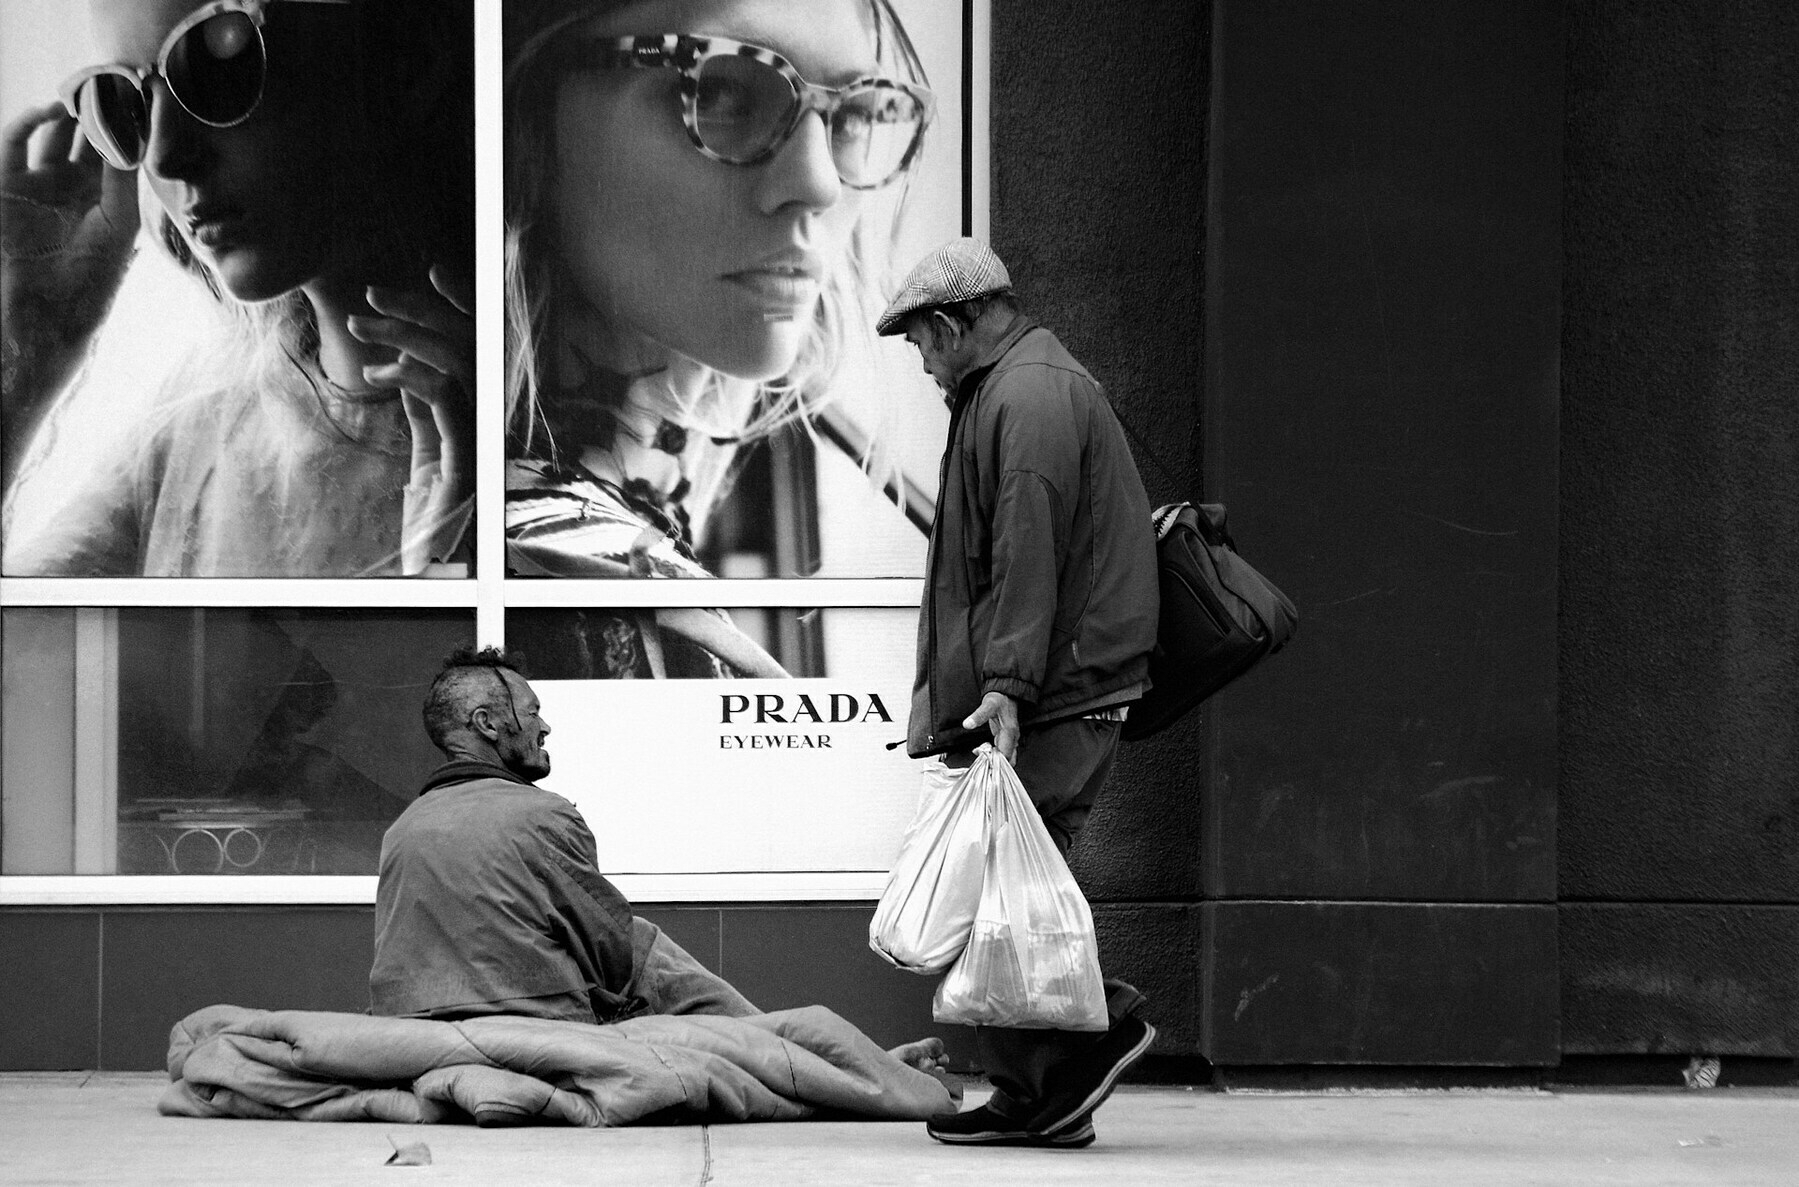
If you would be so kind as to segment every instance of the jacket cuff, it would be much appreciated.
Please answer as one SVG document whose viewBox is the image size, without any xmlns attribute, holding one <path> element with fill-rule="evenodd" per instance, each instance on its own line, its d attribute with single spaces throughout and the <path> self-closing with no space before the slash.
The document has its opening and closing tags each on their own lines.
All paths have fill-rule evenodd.
<svg viewBox="0 0 1799 1187">
<path fill-rule="evenodd" d="M 1000 692 L 1018 701 L 1034 703 L 1038 695 L 1038 689 L 1036 685 L 1016 678 L 1000 676 L 991 676 L 986 678 L 982 686 L 982 694 L 993 692 Z"/>
</svg>

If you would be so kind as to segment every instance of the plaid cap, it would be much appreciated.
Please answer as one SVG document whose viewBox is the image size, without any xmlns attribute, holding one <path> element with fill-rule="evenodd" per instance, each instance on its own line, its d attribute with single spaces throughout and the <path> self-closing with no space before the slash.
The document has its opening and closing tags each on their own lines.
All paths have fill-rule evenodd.
<svg viewBox="0 0 1799 1187">
<path fill-rule="evenodd" d="M 978 239 L 965 237 L 952 240 L 929 253 L 914 266 L 896 295 L 876 323 L 877 334 L 887 336 L 902 333 L 904 320 L 914 311 L 971 299 L 1011 288 L 1011 282 L 1005 266 L 987 245 Z"/>
</svg>

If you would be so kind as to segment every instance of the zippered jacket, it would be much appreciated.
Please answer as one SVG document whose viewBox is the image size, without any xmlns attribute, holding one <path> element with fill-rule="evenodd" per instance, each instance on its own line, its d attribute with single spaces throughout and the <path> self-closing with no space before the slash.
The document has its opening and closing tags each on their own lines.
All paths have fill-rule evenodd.
<svg viewBox="0 0 1799 1187">
<path fill-rule="evenodd" d="M 958 385 L 940 477 L 937 513 L 931 536 L 907 746 L 912 757 L 970 748 L 991 737 L 985 728 L 971 732 L 960 725 L 990 690 L 1018 699 L 1022 724 L 1040 724 L 1130 702 L 1148 689 L 1148 656 L 1155 642 L 1158 608 L 1156 554 L 1148 501 L 1123 432 L 1100 386 L 1048 330 L 1018 315 L 1000 342 Z"/>
</svg>

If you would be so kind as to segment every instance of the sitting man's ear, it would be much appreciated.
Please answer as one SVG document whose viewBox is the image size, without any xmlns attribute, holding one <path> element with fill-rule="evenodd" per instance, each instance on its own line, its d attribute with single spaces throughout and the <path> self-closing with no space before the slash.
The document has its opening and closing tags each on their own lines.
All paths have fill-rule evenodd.
<svg viewBox="0 0 1799 1187">
<path fill-rule="evenodd" d="M 480 736 L 490 742 L 495 742 L 501 734 L 493 719 L 493 712 L 490 707 L 483 705 L 475 708 L 471 713 L 469 719 L 469 727 Z"/>
</svg>

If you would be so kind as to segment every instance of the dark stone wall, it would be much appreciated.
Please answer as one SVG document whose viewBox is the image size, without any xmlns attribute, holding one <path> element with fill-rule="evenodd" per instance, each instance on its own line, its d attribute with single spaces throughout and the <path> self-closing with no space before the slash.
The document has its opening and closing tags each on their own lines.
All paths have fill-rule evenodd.
<svg viewBox="0 0 1799 1187">
<path fill-rule="evenodd" d="M 1204 1053 L 1218 1064 L 1554 1064 L 1558 1056 L 1555 780 L 1557 429 L 1564 49 L 1557 0 L 1391 0 L 1383 5 L 1217 0 L 1208 185 L 1205 453 L 1207 491 L 1228 505 L 1244 552 L 1298 602 L 1302 624 L 1289 648 L 1212 703 L 1214 768 L 1202 786 L 1206 920 Z"/>
<path fill-rule="evenodd" d="M 995 0 L 993 5 L 991 238 L 1030 314 L 1048 326 L 1105 386 L 1119 413 L 1148 444 L 1135 449 L 1152 504 L 1199 497 L 1206 112 L 1210 53 L 1210 4 L 1185 0 L 1099 6 L 1057 0 Z M 1071 861 L 1094 900 L 1176 900 L 1196 897 L 1200 887 L 1198 782 L 1203 773 L 1202 721 L 1197 714 L 1150 742 L 1127 747 Z"/>
<path fill-rule="evenodd" d="M 1698 6 L 1670 0 L 1576 0 L 1568 8 L 1560 606 L 1560 895 L 1606 909 L 1565 908 L 1561 940 L 1568 1051 L 1793 1054 L 1799 962 L 1799 294 L 1799 7 L 1780 0 L 1727 0 Z"/>
</svg>

